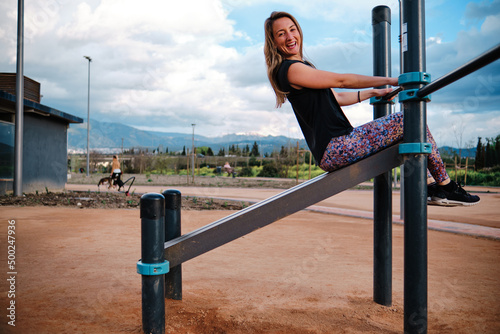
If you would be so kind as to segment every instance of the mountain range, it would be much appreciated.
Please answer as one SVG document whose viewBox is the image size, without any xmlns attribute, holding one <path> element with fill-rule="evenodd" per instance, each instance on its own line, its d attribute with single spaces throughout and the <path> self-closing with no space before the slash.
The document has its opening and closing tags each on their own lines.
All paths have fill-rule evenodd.
<svg viewBox="0 0 500 334">
<path fill-rule="evenodd" d="M 184 147 L 189 150 L 192 145 L 192 134 L 149 131 L 140 130 L 123 124 L 117 123 L 100 122 L 91 119 L 90 124 L 90 151 L 94 150 L 102 152 L 118 152 L 122 149 L 137 148 L 156 150 L 172 152 L 182 151 Z M 261 154 L 270 153 L 274 150 L 280 150 L 282 146 L 296 146 L 297 140 L 301 148 L 307 147 L 304 139 L 289 138 L 284 136 L 264 136 L 248 134 L 231 134 L 215 137 L 208 137 L 195 134 L 194 138 L 196 147 L 206 146 L 211 148 L 216 155 L 221 148 L 229 149 L 227 148 L 232 145 L 238 145 L 242 150 L 247 144 L 251 149 L 255 141 L 257 143 Z M 71 124 L 68 130 L 68 150 L 71 152 L 85 152 L 87 144 L 87 123 L 80 124 Z"/>
<path fill-rule="evenodd" d="M 95 150 L 104 153 L 119 152 L 123 149 L 138 148 L 164 151 L 175 152 L 182 151 L 184 147 L 189 150 L 192 145 L 192 134 L 180 133 L 171 133 L 140 130 L 120 123 L 99 122 L 91 119 L 90 128 L 90 151 Z M 257 142 L 261 154 L 269 153 L 281 149 L 281 146 L 295 146 L 298 140 L 301 148 L 307 147 L 305 140 L 280 136 L 270 136 L 231 134 L 215 137 L 208 137 L 195 134 L 195 147 L 207 146 L 211 148 L 216 155 L 220 149 L 225 148 L 227 152 L 229 146 L 238 145 L 242 150 L 247 144 L 251 150 L 253 143 Z M 87 142 L 87 126 L 85 122 L 81 124 L 72 124 L 68 130 L 68 151 L 85 153 Z M 447 146 L 439 147 L 440 153 L 449 155 L 459 154 L 460 149 Z M 475 158 L 476 147 L 461 150 L 461 157 Z"/>
</svg>

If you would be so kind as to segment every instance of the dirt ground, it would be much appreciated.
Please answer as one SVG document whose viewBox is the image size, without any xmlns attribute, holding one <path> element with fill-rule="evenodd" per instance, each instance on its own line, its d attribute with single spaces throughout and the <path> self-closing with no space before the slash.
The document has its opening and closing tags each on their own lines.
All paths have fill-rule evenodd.
<svg viewBox="0 0 500 334">
<path fill-rule="evenodd" d="M 231 187 L 244 188 L 264 188 L 287 189 L 296 184 L 296 179 L 280 178 L 267 178 L 253 177 L 249 178 L 241 177 L 228 177 L 226 173 L 223 173 L 219 176 L 195 176 L 195 182 L 197 186 L 225 188 Z M 126 189 L 132 182 L 134 177 L 131 192 L 135 185 L 148 185 L 183 186 L 188 185 L 193 183 L 192 177 L 184 175 L 141 174 L 123 174 L 122 181 L 126 182 Z M 73 184 L 84 184 L 97 185 L 99 181 L 102 177 L 109 176 L 109 174 L 104 174 L 98 173 L 90 174 L 88 178 L 86 174 L 78 173 L 71 173 L 68 178 L 68 183 Z"/>
<path fill-rule="evenodd" d="M 80 191 L 49 192 L 39 193 L 30 193 L 19 196 L 8 195 L 0 196 L 0 207 L 5 206 L 9 206 L 26 207 L 30 206 L 63 207 L 70 207 L 82 209 L 126 209 L 139 208 L 141 195 L 132 193 L 126 196 L 125 194 L 116 192 Z M 182 202 L 182 210 L 240 210 L 250 205 L 247 201 L 230 201 L 211 198 L 201 198 L 197 196 L 184 196 Z"/>
<path fill-rule="evenodd" d="M 373 226 L 370 220 L 302 211 L 183 264 L 183 301 L 166 300 L 166 333 L 403 333 L 403 226 L 393 225 L 393 305 L 387 308 L 372 302 L 372 270 Z M 138 208 L 105 209 L 35 206 L 1 206 L 0 211 L 0 259 L 5 259 L 0 273 L 1 311 L 0 333 L 141 333 L 141 277 L 136 272 L 136 263 L 140 257 L 140 221 Z M 429 333 L 500 333 L 500 241 L 483 239 L 429 230 Z M 182 214 L 183 234 L 234 212 L 225 210 L 184 210 Z M 15 269 L 7 268 L 9 225 L 15 225 Z M 15 300 L 15 327 L 8 325 L 7 307 Z M 16 271 L 14 287 L 7 280 L 12 269 Z M 15 289 L 14 299 L 7 293 Z"/>
</svg>

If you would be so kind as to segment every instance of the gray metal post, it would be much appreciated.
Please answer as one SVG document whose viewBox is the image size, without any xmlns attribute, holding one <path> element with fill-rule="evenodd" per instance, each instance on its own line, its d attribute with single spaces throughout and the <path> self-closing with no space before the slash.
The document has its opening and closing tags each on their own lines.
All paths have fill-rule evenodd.
<svg viewBox="0 0 500 334">
<path fill-rule="evenodd" d="M 88 178 L 89 174 L 89 145 L 90 125 L 90 64 L 92 60 L 90 56 L 84 56 L 84 58 L 88 60 L 88 89 L 87 118 L 87 147 L 86 168 L 86 175 Z"/>
<path fill-rule="evenodd" d="M 373 297 L 375 302 L 387 306 L 392 305 L 392 201 L 391 172 L 389 171 L 376 177 L 374 181 L 374 247 L 373 280 Z M 373 72 L 374 76 L 391 76 L 391 40 L 390 36 L 391 30 L 391 12 L 389 6 L 376 6 L 372 11 L 373 45 Z M 391 113 L 391 102 L 384 101 L 373 104 L 374 119 L 386 116 Z M 385 88 L 388 86 L 378 87 L 379 88 Z"/>
<path fill-rule="evenodd" d="M 414 153 L 413 158 L 404 164 L 404 179 L 405 185 L 404 194 L 405 220 L 404 231 L 404 333 L 427 333 L 427 198 L 426 178 L 427 156 L 421 153 Z M 404 67 L 402 73 L 417 72 L 425 72 L 426 68 L 425 45 L 425 9 L 424 0 L 403 0 L 403 30 L 402 35 Z M 426 143 L 426 102 L 420 99 L 403 101 L 404 121 L 404 143 Z M 421 83 L 407 84 L 404 89 L 418 89 L 422 87 Z"/>
<path fill-rule="evenodd" d="M 165 212 L 164 197 L 160 194 L 150 193 L 142 196 L 140 202 L 141 232 L 141 259 L 137 264 L 137 270 L 142 276 L 142 321 L 144 333 L 165 333 L 165 308 L 164 275 L 168 270 L 168 263 L 164 259 L 164 253 L 165 229 L 164 220 Z"/>
<path fill-rule="evenodd" d="M 181 209 L 182 199 L 180 191 L 171 189 L 173 190 L 167 190 L 162 193 L 165 198 L 165 242 L 169 241 L 181 236 Z M 165 298 L 177 300 L 182 300 L 182 265 L 180 264 L 170 269 L 169 273 L 165 277 Z"/>
<path fill-rule="evenodd" d="M 13 190 L 15 196 L 22 196 L 22 188 L 23 180 L 22 176 L 23 170 L 23 142 L 24 120 L 24 76 L 23 72 L 24 58 L 24 0 L 18 0 L 18 23 L 17 46 L 17 60 L 16 83 L 16 105 L 15 128 L 15 161 Z"/>
</svg>

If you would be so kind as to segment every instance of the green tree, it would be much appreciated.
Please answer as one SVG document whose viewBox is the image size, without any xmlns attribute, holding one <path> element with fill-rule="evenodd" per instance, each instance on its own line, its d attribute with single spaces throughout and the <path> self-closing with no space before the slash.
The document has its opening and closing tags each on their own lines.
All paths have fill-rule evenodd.
<svg viewBox="0 0 500 334">
<path fill-rule="evenodd" d="M 476 170 L 480 170 L 484 168 L 485 167 L 484 164 L 485 161 L 484 156 L 484 147 L 481 141 L 482 137 L 478 137 L 478 142 L 476 147 L 475 164 L 475 168 Z"/>
<path fill-rule="evenodd" d="M 496 158 L 495 161 L 495 166 L 499 166 L 500 164 L 500 135 L 497 135 L 496 139 L 495 137 L 495 150 L 494 148 Z"/>
<path fill-rule="evenodd" d="M 207 156 L 214 156 L 214 154 L 211 148 L 212 147 L 208 147 L 206 153 Z"/>
<path fill-rule="evenodd" d="M 217 156 L 219 156 L 224 157 L 225 155 L 225 150 L 224 148 L 220 148 L 218 153 Z"/>
<path fill-rule="evenodd" d="M 158 156 L 160 157 L 157 157 L 153 163 L 154 163 L 154 169 L 156 169 L 158 171 L 163 175 L 168 169 L 168 158 L 163 156 Z"/>
<path fill-rule="evenodd" d="M 248 156 L 250 152 L 250 149 L 248 143 L 243 150 L 243 156 Z"/>
<path fill-rule="evenodd" d="M 495 152 L 493 146 L 493 138 L 487 138 L 487 142 L 485 156 L 485 167 L 493 167 L 495 163 Z"/>
<path fill-rule="evenodd" d="M 183 148 L 181 155 L 185 156 L 186 154 L 186 148 L 184 145 Z"/>
<path fill-rule="evenodd" d="M 228 152 L 230 155 L 241 156 L 241 150 L 238 145 L 234 145 L 234 144 L 229 147 L 229 152 Z"/>
<path fill-rule="evenodd" d="M 213 156 L 213 152 L 211 148 L 207 146 L 201 146 L 196 148 L 196 152 L 207 156 Z M 211 154 L 209 153 L 210 151 L 211 153 Z"/>
<path fill-rule="evenodd" d="M 304 156 L 305 162 L 308 163 L 309 163 L 310 155 L 311 157 L 311 163 L 314 164 L 315 164 L 315 160 L 313 156 L 311 156 L 311 152 L 309 151 L 307 151 Z"/>
<path fill-rule="evenodd" d="M 284 158 L 288 157 L 288 150 L 283 146 L 281 146 L 281 149 L 279 155 L 280 157 Z"/>
<path fill-rule="evenodd" d="M 258 145 L 255 140 L 251 150 L 250 155 L 252 157 L 256 157 L 260 156 Z"/>
</svg>

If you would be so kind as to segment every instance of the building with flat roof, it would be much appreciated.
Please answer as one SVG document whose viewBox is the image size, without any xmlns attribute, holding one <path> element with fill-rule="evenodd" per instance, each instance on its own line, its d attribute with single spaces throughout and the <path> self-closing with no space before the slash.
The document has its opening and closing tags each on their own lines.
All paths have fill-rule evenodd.
<svg viewBox="0 0 500 334">
<path fill-rule="evenodd" d="M 22 192 L 44 191 L 47 189 L 51 191 L 64 189 L 67 179 L 68 166 L 67 149 L 68 138 L 67 131 L 70 123 L 83 123 L 83 119 L 50 107 L 40 103 L 40 83 L 24 76 L 24 109 L 23 143 Z M 16 73 L 0 73 L 0 195 L 13 191 L 14 169 L 15 116 L 16 110 L 16 98 L 15 94 L 16 78 Z"/>
</svg>

